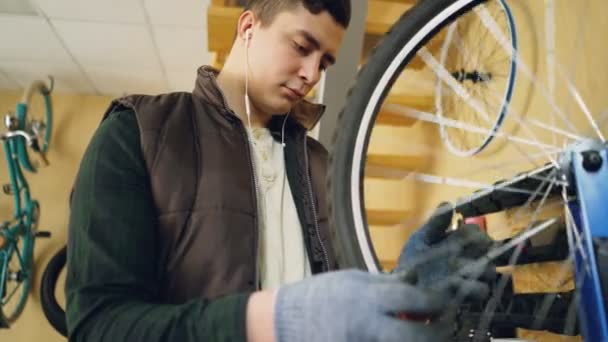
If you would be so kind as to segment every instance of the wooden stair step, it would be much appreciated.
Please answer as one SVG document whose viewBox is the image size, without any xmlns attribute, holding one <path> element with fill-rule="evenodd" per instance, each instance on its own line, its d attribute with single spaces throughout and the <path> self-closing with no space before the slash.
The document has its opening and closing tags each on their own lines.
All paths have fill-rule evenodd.
<svg viewBox="0 0 608 342">
<path fill-rule="evenodd" d="M 376 125 L 372 132 L 366 156 L 366 166 L 365 175 L 374 177 L 396 179 L 403 179 L 410 171 L 417 171 L 426 170 L 433 162 L 437 147 L 433 147 L 430 145 L 435 140 L 429 139 L 429 132 L 418 127 L 415 128 L 384 125 Z"/>
<path fill-rule="evenodd" d="M 414 118 L 400 114 L 402 108 L 409 108 L 425 112 L 434 112 L 435 104 L 435 77 L 429 70 L 404 70 L 399 76 L 391 88 L 387 97 L 385 100 L 378 116 L 377 123 L 384 125 L 401 126 L 410 126 L 418 121 Z"/>
<path fill-rule="evenodd" d="M 368 155 L 367 160 L 367 167 L 385 168 L 398 170 L 401 171 L 410 171 L 415 170 L 420 168 L 420 166 L 428 161 L 428 157 L 421 155 L 398 155 L 386 153 L 383 154 L 379 153 L 376 153 Z"/>
<path fill-rule="evenodd" d="M 394 225 L 399 223 L 408 218 L 411 214 L 411 209 L 407 207 L 406 203 L 403 199 L 411 192 L 412 183 L 408 181 L 394 180 L 387 180 L 379 178 L 367 177 L 364 181 L 364 196 L 366 212 L 369 225 Z"/>
<path fill-rule="evenodd" d="M 412 213 L 404 209 L 400 211 L 392 209 L 375 209 L 367 208 L 366 211 L 368 224 L 377 225 L 395 225 L 400 223 L 406 219 Z"/>
<path fill-rule="evenodd" d="M 366 63 L 373 52 L 375 47 L 381 42 L 384 37 L 384 33 L 380 34 L 367 33 L 364 38 L 361 60 L 362 65 Z M 447 31 L 444 29 L 437 34 L 424 45 L 429 52 L 437 58 L 444 43 Z M 426 64 L 419 55 L 415 55 L 407 65 L 406 70 L 421 70 L 428 66 Z"/>
<path fill-rule="evenodd" d="M 415 124 L 417 120 L 413 118 L 399 115 L 399 113 L 394 111 L 389 108 L 385 109 L 383 108 L 378 115 L 376 123 L 383 125 L 398 126 L 409 127 Z"/>
<path fill-rule="evenodd" d="M 207 10 L 207 23 L 208 47 L 209 51 L 218 52 L 226 52 L 231 50 L 234 41 L 238 19 L 243 10 L 243 7 L 230 7 L 211 4 Z"/>
<path fill-rule="evenodd" d="M 366 204 L 372 204 L 377 207 L 380 206 L 388 208 L 399 209 L 403 208 L 401 204 L 403 197 L 412 191 L 412 187 L 417 185 L 413 182 L 408 180 L 399 180 L 385 179 L 373 177 L 365 177 L 363 186 Z"/>
<path fill-rule="evenodd" d="M 365 177 L 363 185 L 363 189 L 368 225 L 373 226 L 384 226 L 397 224 L 408 218 L 411 214 L 411 209 L 407 207 L 407 202 L 404 200 L 411 191 L 412 182 L 397 180 L 388 180 L 370 177 Z"/>
<path fill-rule="evenodd" d="M 409 230 L 401 226 L 393 226 L 389 227 L 383 226 L 370 226 L 369 231 L 376 255 L 385 270 L 390 270 L 396 267 L 397 261 L 401 251 L 410 234 Z"/>
<path fill-rule="evenodd" d="M 442 47 L 445 41 L 446 34 L 447 30 L 443 29 L 429 41 L 424 45 L 429 52 L 438 59 L 439 54 Z M 422 69 L 427 67 L 426 63 L 422 59 L 422 58 L 417 55 L 408 63 L 407 68 L 410 69 Z"/>
<path fill-rule="evenodd" d="M 392 90 L 385 102 L 387 104 L 396 105 L 400 105 L 406 107 L 417 109 L 423 111 L 430 111 L 434 106 L 434 96 L 425 94 L 400 93 L 396 91 L 394 93 Z M 393 113 L 393 115 L 399 115 L 394 113 Z M 388 108 L 387 111 L 391 111 Z"/>
<path fill-rule="evenodd" d="M 411 4 L 392 1 L 384 1 L 376 0 L 374 1 L 369 1 L 366 20 L 366 33 L 377 35 L 387 33 L 394 24 L 406 11 L 410 10 L 414 6 Z"/>
</svg>

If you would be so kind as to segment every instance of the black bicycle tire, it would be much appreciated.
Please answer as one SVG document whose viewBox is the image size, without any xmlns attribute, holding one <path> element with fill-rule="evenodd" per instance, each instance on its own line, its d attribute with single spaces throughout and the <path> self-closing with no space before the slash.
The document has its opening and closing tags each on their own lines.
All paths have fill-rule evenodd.
<svg viewBox="0 0 608 342">
<path fill-rule="evenodd" d="M 66 264 L 67 256 L 67 247 L 64 246 L 51 258 L 44 271 L 42 276 L 40 293 L 41 297 L 41 304 L 45 316 L 53 328 L 62 335 L 67 337 L 67 327 L 64 309 L 59 304 L 55 295 L 55 292 L 59 276 Z"/>
<path fill-rule="evenodd" d="M 371 96 L 390 61 L 394 60 L 399 51 L 430 21 L 458 1 L 454 0 L 434 0 L 432 1 L 420 1 L 400 18 L 374 49 L 368 61 L 358 73 L 354 87 L 348 92 L 346 104 L 337 118 L 340 129 L 335 131 L 332 142 L 332 152 L 330 156 L 330 169 L 328 175 L 330 225 L 333 246 L 339 265 L 344 268 L 368 269 L 354 230 L 353 209 L 351 202 L 351 171 L 355 167 L 360 170 L 359 178 L 364 169 L 358 165 L 353 165 L 353 151 L 365 109 Z M 383 96 L 394 82 L 395 78 L 414 56 L 417 50 L 437 34 L 440 29 L 485 0 L 471 0 L 432 29 L 408 54 L 385 88 Z M 368 132 L 362 149 L 367 150 L 370 137 Z M 381 268 L 376 253 L 372 253 L 378 268 Z M 366 229 L 367 241 L 371 241 L 368 228 Z M 377 107 L 372 121 L 378 113 Z"/>
</svg>

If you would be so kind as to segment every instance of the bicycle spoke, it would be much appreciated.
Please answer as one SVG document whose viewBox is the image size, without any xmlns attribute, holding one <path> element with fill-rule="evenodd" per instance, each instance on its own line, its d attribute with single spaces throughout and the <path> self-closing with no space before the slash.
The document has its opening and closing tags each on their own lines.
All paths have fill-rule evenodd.
<svg viewBox="0 0 608 342">
<path fill-rule="evenodd" d="M 547 74 L 548 94 L 555 102 L 556 88 L 555 65 L 556 56 L 555 58 L 556 51 L 555 38 L 555 7 L 554 0 L 547 0 L 545 3 L 544 19 L 545 17 L 545 46 L 546 52 Z M 551 119 L 551 124 L 556 127 L 555 115 L 552 112 Z M 552 139 L 553 144 L 557 143 L 555 132 L 553 132 Z"/>
<path fill-rule="evenodd" d="M 572 235 L 568 238 L 571 239 L 570 246 L 572 250 L 580 252 L 581 256 L 583 260 L 584 268 L 582 271 L 585 273 L 590 273 L 589 264 L 589 258 L 586 251 L 583 246 L 582 239 L 580 235 L 578 227 L 570 209 L 568 205 L 565 206 L 566 216 L 566 220 L 568 232 Z"/>
<path fill-rule="evenodd" d="M 446 69 L 441 65 L 439 63 L 425 47 L 422 47 L 417 53 L 428 66 L 435 71 L 436 75 L 445 83 L 452 88 L 455 93 L 463 99 L 465 103 L 472 108 L 485 120 L 492 125 L 488 115 L 483 109 L 479 101 L 471 97 L 470 93 L 466 91 Z M 515 114 L 514 116 L 520 124 L 531 136 L 532 140 L 538 142 L 539 140 L 529 128 L 521 119 L 519 115 Z M 556 165 L 558 165 L 554 158 L 548 154 L 548 158 Z M 513 108 L 507 107 L 507 111 L 511 114 Z"/>
<path fill-rule="evenodd" d="M 506 62 L 511 63 L 512 58 L 508 56 L 506 56 L 498 60 L 496 60 L 490 63 L 486 64 L 488 66 L 494 66 L 500 63 L 500 64 L 504 64 Z M 502 48 L 500 48 L 500 51 L 502 51 Z"/>
<path fill-rule="evenodd" d="M 490 31 L 496 40 L 503 48 L 509 54 L 515 59 L 518 70 L 524 73 L 536 87 L 546 100 L 551 109 L 551 114 L 557 114 L 562 119 L 564 123 L 568 125 L 571 130 L 578 133 L 577 129 L 569 119 L 565 115 L 548 93 L 546 89 L 540 83 L 521 58 L 518 51 L 514 50 L 509 44 L 507 38 L 503 35 L 501 31 L 489 16 L 484 10 L 475 8 L 476 11 L 479 12 L 481 20 L 483 23 Z"/>
<path fill-rule="evenodd" d="M 547 157 L 544 152 L 540 152 L 535 154 L 527 154 L 521 158 L 513 158 L 507 161 L 503 161 L 496 163 L 487 163 L 480 166 L 474 169 L 469 169 L 465 171 L 460 172 L 454 176 L 458 177 L 466 175 L 473 175 L 490 170 L 506 170 L 509 172 L 504 174 L 502 178 L 511 177 L 513 174 L 519 172 L 515 168 L 509 167 L 513 164 L 524 161 L 528 161 L 529 162 L 534 161 L 543 160 Z M 533 167 L 538 168 L 538 165 Z"/>
<path fill-rule="evenodd" d="M 411 177 L 416 180 L 427 183 L 432 184 L 449 185 L 458 187 L 469 188 L 481 191 L 493 191 L 497 186 L 472 181 L 464 179 L 460 179 L 452 177 L 445 177 L 428 174 L 424 174 L 420 173 L 412 172 Z M 505 192 L 521 194 L 533 195 L 535 193 L 528 190 L 511 187 L 505 186 L 507 187 L 501 187 L 500 190 Z"/>
<path fill-rule="evenodd" d="M 491 319 L 502 296 L 509 277 L 508 275 L 502 275 L 498 284 L 496 285 L 493 297 L 489 300 L 484 311 L 484 315 L 479 325 L 478 331 L 484 333 L 488 331 Z M 518 241 L 523 236 L 527 236 L 531 232 L 536 232 L 528 236 L 528 239 L 543 230 L 537 229 L 530 229 L 537 216 L 540 209 L 546 200 L 555 182 L 552 181 L 544 194 L 538 207 L 532 215 L 529 226 L 525 233 L 509 242 L 504 246 L 517 246 L 515 251 L 509 261 L 509 265 L 514 265 L 523 249 L 524 244 L 520 243 L 526 240 Z M 555 223 L 557 219 L 554 218 L 540 225 L 544 229 L 550 226 L 547 222 Z M 509 249 L 505 249 L 502 253 L 498 254 L 494 253 L 497 258 Z M 517 241 L 517 245 L 513 243 Z M 499 250 L 502 248 L 498 248 L 495 250 Z M 488 255 L 492 254 L 492 250 L 489 254 Z"/>
<path fill-rule="evenodd" d="M 573 297 L 567 311 L 564 328 L 564 334 L 570 336 L 574 335 L 575 330 L 577 321 L 579 308 L 580 298 L 580 294 L 578 291 L 574 291 Z"/>
<path fill-rule="evenodd" d="M 585 115 L 589 123 L 595 132 L 602 141 L 603 142 L 607 142 L 604 136 L 600 130 L 589 109 L 582 98 L 581 94 L 578 91 L 572 82 L 565 74 L 561 67 L 558 67 L 559 74 L 560 74 L 566 83 L 569 92 L 579 106 L 581 110 Z"/>
<path fill-rule="evenodd" d="M 562 263 L 556 276 L 554 273 L 553 277 L 559 280 L 564 279 L 556 286 L 560 288 L 575 277 L 573 276 L 563 279 L 564 278 L 566 274 L 573 273 L 574 253 L 575 249 L 570 248 L 567 259 L 562 262 Z M 555 299 L 555 297 L 546 296 L 540 308 L 535 315 L 536 317 L 532 325 L 532 330 L 539 330 L 542 326 L 543 322 L 547 315 Z M 571 317 L 572 305 L 576 303 L 573 300 L 568 310 L 569 313 L 566 322 L 564 331 L 573 330 L 573 327 L 568 328 L 568 325 L 572 325 L 576 317 Z M 566 194 L 567 191 L 565 185 L 562 188 L 562 194 L 564 209 L 567 213 L 569 211 L 568 200 Z M 576 229 L 571 225 L 575 222 L 568 223 L 568 218 L 566 220 L 566 226 L 567 234 L 569 229 Z M 576 282 L 577 286 L 581 286 L 584 279 L 579 278 Z M 570 214 L 566 213 L 566 217 Z M 585 273 L 584 271 L 581 275 Z"/>
<path fill-rule="evenodd" d="M 547 179 L 543 180 L 532 195 L 528 199 L 525 204 L 519 207 L 513 216 L 512 221 L 514 221 L 520 218 L 520 214 L 521 216 L 525 211 L 529 209 L 533 202 L 536 198 L 541 192 L 542 188 L 550 181 L 552 182 L 552 185 L 555 181 L 555 170 L 552 170 Z M 512 222 L 508 222 L 511 223 L 512 225 Z"/>
<path fill-rule="evenodd" d="M 8 304 L 14 295 L 19 289 L 22 285 L 22 282 L 18 282 L 18 285 L 4 298 L 6 299 L 2 301 L 2 306 L 4 306 Z"/>
<path fill-rule="evenodd" d="M 467 265 L 458 271 L 458 276 L 463 277 L 474 278 L 479 277 L 488 264 L 503 254 L 514 248 L 515 250 L 510 259 L 510 263 L 514 263 L 523 248 L 523 242 L 540 233 L 555 223 L 558 218 L 551 218 L 534 227 L 530 227 L 522 234 L 514 238 L 509 242 L 488 252 L 485 256 Z M 509 274 L 503 274 L 495 289 L 494 294 L 488 302 L 481 317 L 480 324 L 474 336 L 486 336 L 493 313 L 498 304 L 498 300 L 501 296 L 510 278 Z M 464 301 L 464 295 L 460 292 L 452 299 L 452 303 L 458 306 Z"/>
<path fill-rule="evenodd" d="M 481 104 L 476 100 L 471 98 L 470 93 L 461 85 L 457 81 L 432 55 L 426 47 L 422 47 L 417 53 L 427 65 L 433 69 L 438 77 L 452 89 L 459 96 L 464 99 L 468 99 L 467 104 L 473 108 L 487 123 L 492 124 L 488 114 L 481 108 Z"/>
<path fill-rule="evenodd" d="M 401 116 L 415 119 L 455 128 L 461 129 L 469 132 L 481 134 L 493 134 L 497 137 L 506 139 L 507 141 L 516 142 L 540 149 L 545 152 L 545 155 L 552 153 L 557 153 L 561 151 L 560 147 L 545 144 L 506 134 L 499 131 L 495 132 L 491 130 L 473 126 L 453 119 L 441 118 L 437 115 L 410 108 L 392 104 L 387 106 L 387 109 Z"/>
<path fill-rule="evenodd" d="M 557 134 L 564 136 L 574 141 L 581 141 L 585 139 L 582 136 L 573 134 L 573 133 L 563 130 L 554 126 L 548 125 L 537 120 L 532 118 L 528 118 L 530 119 L 523 119 L 527 122 L 537 127 L 550 131 L 554 133 L 554 135 Z"/>
<path fill-rule="evenodd" d="M 576 28 L 577 26 L 575 37 L 582 37 L 584 32 L 585 26 L 585 20 L 590 17 L 587 12 L 589 11 L 589 0 L 578 0 L 577 2 L 582 5 L 577 8 L 581 8 L 583 13 L 574 14 L 574 19 L 575 17 L 577 21 Z M 583 51 L 583 39 L 576 39 L 574 43 L 574 47 L 572 50 L 572 54 L 570 60 L 570 68 L 567 70 L 571 70 L 571 75 L 576 75 L 577 73 L 579 60 L 582 55 L 581 51 Z M 566 107 L 567 113 L 571 113 L 572 102 L 567 102 Z"/>
<path fill-rule="evenodd" d="M 560 129 L 540 122 L 534 119 L 523 119 L 522 116 L 517 113 L 514 113 L 512 108 L 508 106 L 507 110 L 510 116 L 515 118 L 524 128 L 528 126 L 522 123 L 527 122 L 533 125 L 552 132 L 557 133 L 566 137 L 572 139 L 576 141 L 580 141 L 584 139 L 583 137 L 575 135 L 569 132 Z M 523 156 L 526 153 L 516 144 L 512 144 Z M 497 100 L 499 95 L 492 92 L 489 93 Z M 549 159 L 555 164 L 555 160 L 549 156 Z"/>
<path fill-rule="evenodd" d="M 471 176 L 477 175 L 481 173 L 486 173 L 490 170 L 497 171 L 496 178 L 507 178 L 521 171 L 514 166 L 520 163 L 526 161 L 531 165 L 534 170 L 540 167 L 533 161 L 543 160 L 547 158 L 544 152 L 540 152 L 535 154 L 525 154 L 520 158 L 514 158 L 496 163 L 483 163 L 475 168 L 466 170 L 459 172 L 448 178 L 455 180 L 466 176 L 470 179 L 463 181 L 463 187 L 477 189 L 488 185 L 484 183 L 472 180 Z M 441 181 L 435 180 L 435 177 L 439 178 L 442 176 L 428 175 L 415 170 L 403 169 L 398 167 L 374 165 L 367 164 L 365 174 L 369 177 L 379 177 L 387 179 L 402 180 L 415 180 L 416 175 L 423 175 L 423 177 L 430 177 L 435 184 L 458 183 L 460 180 L 453 182 L 451 180 Z M 438 158 L 443 156 L 441 151 L 432 150 L 425 153 L 430 157 Z M 541 181 L 546 181 L 549 179 L 543 177 L 531 176 L 531 178 Z"/>
<path fill-rule="evenodd" d="M 535 318 L 532 324 L 532 330 L 541 330 L 544 322 L 556 298 L 557 293 L 548 293 L 545 297 L 539 309 L 535 313 Z M 557 280 L 564 278 L 568 273 L 572 273 L 572 265 L 573 259 L 569 258 L 563 262 L 560 266 L 558 274 L 553 276 Z M 562 286 L 568 281 L 572 280 L 574 277 L 569 277 L 563 280 L 562 280 L 558 287 Z"/>
<path fill-rule="evenodd" d="M 465 48 L 463 40 L 460 33 L 459 34 L 458 25 L 459 21 L 457 21 L 450 25 L 448 29 L 448 31 L 452 30 L 453 32 L 453 40 L 456 41 L 455 47 L 456 46 L 458 51 L 464 56 L 465 66 L 469 64 L 471 61 L 471 54 L 468 52 L 469 50 Z"/>
</svg>

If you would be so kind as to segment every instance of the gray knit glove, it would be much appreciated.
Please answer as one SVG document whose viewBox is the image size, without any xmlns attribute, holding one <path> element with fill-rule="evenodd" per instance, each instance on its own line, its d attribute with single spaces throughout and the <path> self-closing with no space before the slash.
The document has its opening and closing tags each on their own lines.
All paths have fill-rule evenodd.
<svg viewBox="0 0 608 342">
<path fill-rule="evenodd" d="M 414 232 L 401 251 L 397 267 L 392 273 L 406 272 L 410 282 L 424 288 L 442 291 L 449 289 L 453 292 L 459 292 L 461 296 L 470 298 L 483 299 L 489 292 L 488 283 L 493 281 L 496 275 L 495 266 L 490 262 L 479 262 L 484 255 L 489 251 L 493 244 L 493 240 L 476 225 L 464 224 L 453 231 L 447 231 L 452 221 L 453 211 L 450 203 L 446 202 L 440 205 L 432 216 L 424 225 Z"/>
<path fill-rule="evenodd" d="M 437 293 L 430 293 L 405 282 L 397 276 L 388 274 L 373 274 L 357 270 L 345 270 L 323 274 L 280 287 L 276 296 L 274 320 L 276 342 L 317 342 L 396 341 L 437 342 L 446 341 L 451 334 L 453 324 L 440 318 L 445 309 L 446 300 Z M 403 312 L 422 319 L 398 319 L 397 314 Z"/>
</svg>

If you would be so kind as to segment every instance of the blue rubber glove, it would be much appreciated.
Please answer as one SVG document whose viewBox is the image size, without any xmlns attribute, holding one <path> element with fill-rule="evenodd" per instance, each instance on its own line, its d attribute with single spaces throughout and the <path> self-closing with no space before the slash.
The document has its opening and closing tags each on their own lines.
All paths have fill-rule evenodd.
<svg viewBox="0 0 608 342">
<path fill-rule="evenodd" d="M 275 339 L 279 342 L 299 342 L 394 341 L 439 342 L 449 340 L 454 326 L 453 320 L 443 319 L 441 314 L 446 312 L 446 298 L 404 282 L 397 276 L 390 274 L 373 274 L 357 270 L 343 270 L 317 275 L 299 282 L 283 285 L 277 292 L 274 310 Z M 400 319 L 395 315 L 402 312 L 413 314 L 409 317 L 425 317 L 426 320 L 408 320 Z"/>
<path fill-rule="evenodd" d="M 411 282 L 421 287 L 441 291 L 449 290 L 453 293 L 458 292 L 464 298 L 472 298 L 483 299 L 489 292 L 489 287 L 487 283 L 495 278 L 496 274 L 494 264 L 487 262 L 475 263 L 487 253 L 494 243 L 485 232 L 481 231 L 477 225 L 467 224 L 462 225 L 455 230 L 448 230 L 452 222 L 453 210 L 451 204 L 446 202 L 441 204 L 429 220 L 420 228 L 414 232 L 401 251 L 397 267 L 392 273 L 401 273 Z M 470 266 L 478 264 L 475 268 Z"/>
</svg>

